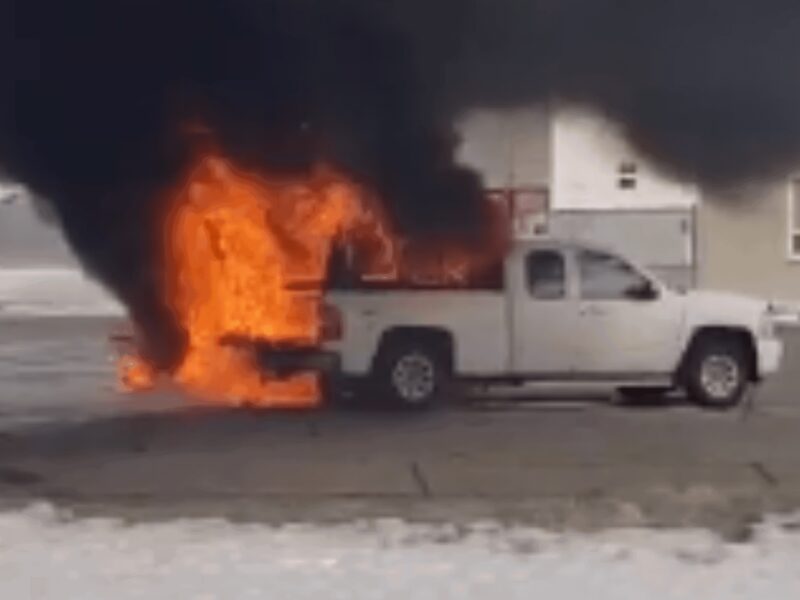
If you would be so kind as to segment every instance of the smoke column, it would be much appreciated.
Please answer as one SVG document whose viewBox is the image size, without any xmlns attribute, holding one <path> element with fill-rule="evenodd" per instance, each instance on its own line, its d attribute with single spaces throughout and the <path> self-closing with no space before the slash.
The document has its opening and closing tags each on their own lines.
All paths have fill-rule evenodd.
<svg viewBox="0 0 800 600">
<path fill-rule="evenodd" d="M 619 121 L 633 144 L 668 171 L 714 186 L 781 172 L 800 161 L 800 7 L 795 0 L 192 0 L 0 0 L 0 164 L 9 176 L 24 182 L 51 204 L 68 240 L 87 268 L 121 298 L 152 338 L 151 357 L 166 368 L 174 362 L 181 339 L 158 295 L 157 233 L 163 197 L 190 164 L 197 145 L 186 132 L 199 123 L 211 130 L 226 154 L 249 168 L 301 173 L 319 159 L 328 161 L 378 191 L 399 227 L 410 234 L 429 235 L 449 231 L 477 232 L 482 218 L 480 177 L 454 163 L 454 120 L 466 110 L 479 107 L 516 107 L 546 100 L 594 107 Z"/>
</svg>

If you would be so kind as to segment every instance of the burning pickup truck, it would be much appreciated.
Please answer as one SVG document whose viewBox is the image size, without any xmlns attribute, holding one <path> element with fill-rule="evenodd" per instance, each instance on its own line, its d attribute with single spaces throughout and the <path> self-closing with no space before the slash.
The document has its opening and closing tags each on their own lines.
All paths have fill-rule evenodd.
<svg viewBox="0 0 800 600">
<path fill-rule="evenodd" d="M 683 389 L 694 402 L 710 408 L 731 408 L 741 401 L 748 387 L 779 369 L 783 345 L 776 335 L 776 322 L 767 302 L 718 293 L 673 291 L 646 270 L 607 250 L 558 241 L 518 242 L 506 258 L 497 285 L 478 290 L 385 289 L 386 285 L 359 285 L 327 293 L 324 350 L 338 356 L 341 386 L 350 387 L 367 383 L 373 396 L 408 407 L 430 407 L 444 398 L 454 379 L 485 383 L 521 384 L 531 382 L 596 383 L 616 387 L 625 397 Z"/>
<path fill-rule="evenodd" d="M 163 301 L 187 340 L 170 369 L 155 363 L 143 349 L 152 348 L 152 337 L 142 335 L 120 361 L 120 379 L 125 390 L 147 390 L 165 378 L 195 397 L 237 405 L 250 404 L 266 407 L 314 407 L 321 400 L 320 370 L 347 388 L 367 381 L 373 396 L 411 407 L 431 406 L 446 396 L 450 383 L 460 378 L 483 383 L 594 382 L 612 385 L 627 394 L 682 388 L 698 403 L 718 409 L 737 405 L 749 385 L 778 370 L 783 347 L 775 332 L 775 320 L 766 302 L 720 294 L 674 292 L 645 270 L 606 250 L 555 241 L 519 242 L 509 252 L 504 239 L 484 245 L 438 239 L 433 243 L 410 243 L 395 234 L 383 214 L 363 199 L 360 189 L 324 167 L 304 180 L 272 178 L 244 171 L 224 159 L 212 155 L 202 160 L 173 198 L 164 227 Z M 495 219 L 487 231 L 500 231 L 503 219 Z"/>
</svg>

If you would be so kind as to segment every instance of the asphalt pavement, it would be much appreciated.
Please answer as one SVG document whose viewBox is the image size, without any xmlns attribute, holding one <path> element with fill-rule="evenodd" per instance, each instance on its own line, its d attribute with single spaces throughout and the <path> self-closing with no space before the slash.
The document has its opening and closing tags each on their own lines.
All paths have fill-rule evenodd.
<svg viewBox="0 0 800 600">
<path fill-rule="evenodd" d="M 45 499 L 86 514 L 123 516 L 135 520 L 197 515 L 273 522 L 391 517 L 464 523 L 488 519 L 549 526 L 592 529 L 619 525 L 709 525 L 736 539 L 746 538 L 752 524 L 766 513 L 800 509 L 800 411 L 797 395 L 800 361 L 800 331 L 786 333 L 788 352 L 783 372 L 760 388 L 752 405 L 724 413 L 709 412 L 678 401 L 632 408 L 601 398 L 558 400 L 540 392 L 532 399 L 482 400 L 426 414 L 408 414 L 371 410 L 328 410 L 294 413 L 200 407 L 171 392 L 131 397 L 115 392 L 114 367 L 106 336 L 113 324 L 110 319 L 53 318 L 0 321 L 0 501 L 9 506 Z"/>
</svg>

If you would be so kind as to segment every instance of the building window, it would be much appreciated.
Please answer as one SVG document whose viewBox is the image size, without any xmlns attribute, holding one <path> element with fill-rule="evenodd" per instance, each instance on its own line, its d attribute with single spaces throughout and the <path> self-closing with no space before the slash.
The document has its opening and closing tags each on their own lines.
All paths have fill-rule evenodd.
<svg viewBox="0 0 800 600">
<path fill-rule="evenodd" d="M 632 190 L 636 188 L 637 184 L 637 172 L 638 170 L 636 162 L 624 161 L 618 166 L 618 188 L 625 190 Z"/>
<path fill-rule="evenodd" d="M 791 181 L 788 206 L 788 255 L 791 260 L 800 260 L 800 178 L 796 178 Z"/>
</svg>

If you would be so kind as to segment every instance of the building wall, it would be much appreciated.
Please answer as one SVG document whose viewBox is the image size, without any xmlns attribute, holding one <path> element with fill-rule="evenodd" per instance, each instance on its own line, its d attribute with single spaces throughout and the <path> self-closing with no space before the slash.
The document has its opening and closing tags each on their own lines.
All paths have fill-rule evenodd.
<svg viewBox="0 0 800 600">
<path fill-rule="evenodd" d="M 775 300 L 800 301 L 800 262 L 789 260 L 788 219 L 789 178 L 771 183 L 746 186 L 725 192 L 706 192 L 698 211 L 699 282 L 702 287 L 751 294 Z"/>
<path fill-rule="evenodd" d="M 503 111 L 480 110 L 467 113 L 456 126 L 463 140 L 457 152 L 459 161 L 474 168 L 483 175 L 486 188 L 549 188 L 551 169 L 551 126 L 550 111 L 546 105 L 524 109 Z"/>
<path fill-rule="evenodd" d="M 698 190 L 694 185 L 672 179 L 657 169 L 627 143 L 619 127 L 599 114 L 577 109 L 560 109 L 554 114 L 552 140 L 553 146 L 551 205 L 556 210 L 607 209 L 626 209 L 630 210 L 688 208 L 696 204 L 699 198 Z M 634 179 L 634 187 L 621 187 L 621 179 Z M 632 165 L 634 173 L 625 173 Z"/>
<path fill-rule="evenodd" d="M 656 210 L 599 210 L 555 211 L 551 213 L 547 232 L 559 238 L 592 243 L 614 250 L 646 267 L 670 285 L 685 289 L 694 287 L 696 282 L 694 208 L 676 208 Z"/>
</svg>

